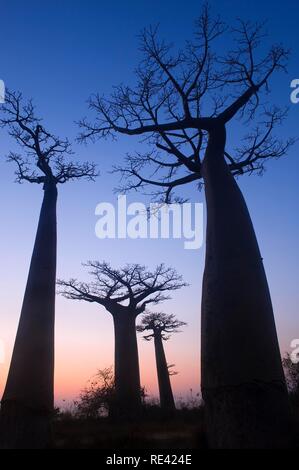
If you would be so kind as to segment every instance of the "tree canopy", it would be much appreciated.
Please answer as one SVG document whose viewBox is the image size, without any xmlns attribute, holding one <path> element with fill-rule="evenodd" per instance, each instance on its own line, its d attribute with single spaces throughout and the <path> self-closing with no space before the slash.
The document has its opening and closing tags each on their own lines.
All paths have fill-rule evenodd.
<svg viewBox="0 0 299 470">
<path fill-rule="evenodd" d="M 41 119 L 36 116 L 34 106 L 31 100 L 26 102 L 21 93 L 7 91 L 5 99 L 5 104 L 1 107 L 0 126 L 7 128 L 9 134 L 16 142 L 22 151 L 22 153 L 10 152 L 8 156 L 8 161 L 15 163 L 17 167 L 16 174 L 16 179 L 19 183 L 26 181 L 32 183 L 43 184 L 50 182 L 62 184 L 68 181 L 83 178 L 94 180 L 97 175 L 95 164 L 86 162 L 82 164 L 73 161 L 70 157 L 74 156 L 69 139 L 62 139 L 49 132 L 42 124 Z"/>
<path fill-rule="evenodd" d="M 85 266 L 90 269 L 90 274 L 94 281 L 90 283 L 86 283 L 78 282 L 75 278 L 68 281 L 59 280 L 58 283 L 61 289 L 60 293 L 69 299 L 78 300 L 83 300 L 100 304 L 113 314 L 124 309 L 129 309 L 137 315 L 143 312 L 149 304 L 155 305 L 170 298 L 168 292 L 177 290 L 187 285 L 182 278 L 174 269 L 167 267 L 163 264 L 158 265 L 155 270 L 150 271 L 144 266 L 137 264 L 129 264 L 120 269 L 113 269 L 108 262 L 90 261 Z"/>
<path fill-rule="evenodd" d="M 237 115 L 246 129 L 238 147 L 227 149 L 225 157 L 232 174 L 236 176 L 252 172 L 263 173 L 267 160 L 285 155 L 294 139 L 283 140 L 275 135 L 275 130 L 285 119 L 287 111 L 267 104 L 266 99 L 273 74 L 285 71 L 289 53 L 281 44 L 275 44 L 266 49 L 267 37 L 264 24 L 238 20 L 234 28 L 228 28 L 219 17 L 213 17 L 207 3 L 196 22 L 193 40 L 186 42 L 185 47 L 180 50 L 159 38 L 159 28 L 144 29 L 140 35 L 140 47 L 143 57 L 135 73 L 135 85 L 129 86 L 122 84 L 116 87 L 109 98 L 96 93 L 89 99 L 89 107 L 95 116 L 93 121 L 85 118 L 80 121 L 81 132 L 79 140 L 84 141 L 121 135 L 140 136 L 149 146 L 149 150 L 127 155 L 125 163 L 113 169 L 121 175 L 120 191 L 143 190 L 149 186 L 153 187 L 151 194 L 156 200 L 170 202 L 173 191 L 186 183 L 195 182 L 201 187 L 202 175 L 201 165 L 210 132 L 220 126 L 224 126 Z M 223 51 L 223 38 L 229 34 L 230 38 L 226 43 L 232 45 Z"/>
<path fill-rule="evenodd" d="M 142 318 L 140 323 L 137 327 L 137 331 L 141 333 L 148 332 L 148 334 L 144 335 L 144 339 L 148 341 L 152 340 L 158 334 L 162 339 L 166 341 L 170 338 L 171 334 L 180 332 L 180 328 L 187 325 L 187 323 L 178 320 L 175 315 L 171 314 L 167 314 L 162 312 L 147 312 Z"/>
</svg>

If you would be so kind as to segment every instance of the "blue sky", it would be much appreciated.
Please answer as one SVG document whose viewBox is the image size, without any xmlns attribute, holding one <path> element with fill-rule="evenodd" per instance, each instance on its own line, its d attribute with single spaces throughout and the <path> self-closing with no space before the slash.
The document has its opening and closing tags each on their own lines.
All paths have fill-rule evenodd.
<svg viewBox="0 0 299 470">
<path fill-rule="evenodd" d="M 191 0 L 180 2 L 151 0 L 102 2 L 90 0 L 51 0 L 41 1 L 1 0 L 1 59 L 0 76 L 9 88 L 20 90 L 35 101 L 39 114 L 50 129 L 62 136 L 75 137 L 78 130 L 75 122 L 87 113 L 86 100 L 92 92 L 110 93 L 112 86 L 122 82 L 131 82 L 139 56 L 137 34 L 145 26 L 160 23 L 161 35 L 179 44 L 192 36 L 193 23 L 200 10 L 200 2 Z M 87 277 L 80 263 L 88 259 L 105 259 L 117 266 L 129 262 L 138 262 L 152 267 L 162 261 L 177 268 L 192 286 L 176 295 L 164 308 L 189 323 L 189 327 L 166 346 L 170 361 L 181 372 L 174 380 L 176 393 L 184 393 L 190 388 L 199 389 L 199 321 L 204 249 L 195 252 L 184 250 L 182 241 L 152 240 L 99 241 L 95 236 L 95 207 L 100 201 L 115 202 L 113 188 L 117 183 L 117 177 L 109 173 L 110 167 L 136 146 L 136 140 L 123 138 L 115 142 L 103 141 L 87 146 L 74 145 L 78 160 L 96 160 L 102 174 L 95 184 L 83 182 L 71 183 L 60 189 L 58 220 L 59 226 L 58 277 Z M 299 168 L 297 143 L 287 157 L 270 163 L 264 177 L 245 177 L 239 180 L 253 218 L 270 283 L 281 347 L 284 352 L 293 338 L 299 337 L 298 307 L 299 302 L 298 287 L 299 262 L 297 245 L 299 237 L 298 211 L 299 193 L 297 177 Z M 14 168 L 5 162 L 5 155 L 13 145 L 2 130 L 0 137 L 1 245 L 0 288 L 0 334 L 7 346 L 7 360 L 5 366 L 0 366 L 0 388 L 4 381 L 18 320 L 42 195 L 41 187 L 14 184 Z M 57 398 L 74 396 L 98 367 L 105 367 L 113 362 L 113 337 L 112 324 L 108 314 L 94 306 L 74 303 L 58 298 L 57 306 Z M 290 105 L 290 81 L 299 77 L 298 24 L 298 7 L 294 1 L 275 2 L 263 1 L 240 2 L 235 0 L 215 0 L 210 2 L 214 12 L 220 14 L 227 23 L 236 17 L 255 20 L 265 19 L 273 42 L 282 42 L 292 50 L 288 73 L 274 80 L 272 98 L 274 103 L 291 106 L 288 120 L 281 132 L 286 136 L 298 136 L 299 105 Z M 152 345 L 141 342 L 141 360 L 148 369 L 141 371 L 146 382 L 149 370 L 154 374 Z M 205 196 L 190 185 L 185 191 L 192 200 L 202 202 Z M 237 144 L 238 136 L 233 127 L 229 129 L 229 138 Z M 147 385 L 151 393 L 155 393 L 157 385 L 154 380 Z M 135 193 L 129 200 L 145 200 Z"/>
</svg>

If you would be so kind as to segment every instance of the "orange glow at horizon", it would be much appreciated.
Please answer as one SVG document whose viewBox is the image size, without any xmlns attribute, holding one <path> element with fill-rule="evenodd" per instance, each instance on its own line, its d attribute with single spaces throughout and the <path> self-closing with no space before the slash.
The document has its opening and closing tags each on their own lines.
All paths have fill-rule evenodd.
<svg viewBox="0 0 299 470">
<path fill-rule="evenodd" d="M 112 319 L 109 314 L 97 306 L 91 305 L 84 306 L 84 314 L 82 310 L 83 304 L 72 302 L 59 298 L 57 304 L 55 370 L 55 402 L 57 406 L 68 406 L 79 397 L 80 393 L 88 384 L 89 380 L 93 378 L 99 369 L 113 366 L 114 360 L 114 339 Z M 173 336 L 165 345 L 166 356 L 169 364 L 175 364 L 174 370 L 179 373 L 171 378 L 174 393 L 177 398 L 190 396 L 190 388 L 196 394 L 200 391 L 199 348 L 199 330 L 186 328 L 182 333 Z M 158 386 L 153 342 L 146 342 L 138 334 L 141 385 L 145 387 L 148 398 L 158 398 Z M 5 331 L 6 345 L 6 352 L 5 363 L 0 366 L 0 392 L 2 396 L 7 376 L 14 342 L 18 319 L 16 315 Z"/>
</svg>

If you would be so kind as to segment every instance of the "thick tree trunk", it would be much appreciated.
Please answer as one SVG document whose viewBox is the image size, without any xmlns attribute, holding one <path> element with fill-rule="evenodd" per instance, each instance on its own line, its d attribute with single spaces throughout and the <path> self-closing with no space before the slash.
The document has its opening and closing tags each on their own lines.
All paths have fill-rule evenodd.
<svg viewBox="0 0 299 470">
<path fill-rule="evenodd" d="M 122 312 L 113 316 L 115 333 L 115 379 L 116 397 L 115 408 L 112 412 L 118 417 L 128 419 L 133 419 L 139 416 L 141 411 L 141 392 L 139 362 L 136 329 L 136 318 L 134 314 Z"/>
<path fill-rule="evenodd" d="M 10 368 L 1 408 L 1 448 L 46 448 L 49 444 L 51 434 L 50 430 L 54 404 L 54 335 L 55 301 L 56 266 L 56 245 L 57 241 L 56 214 L 57 190 L 55 184 L 50 184 L 44 188 L 44 196 L 25 294 Z"/>
<path fill-rule="evenodd" d="M 288 400 L 269 290 L 262 260 L 251 219 L 243 196 L 224 159 L 225 129 L 221 128 L 211 132 L 202 170 L 205 184 L 208 219 L 207 224 L 207 243 L 206 262 L 203 285 L 202 316 L 202 390 L 207 412 L 208 433 L 211 447 L 218 448 L 271 448 L 287 446 Z"/>
<path fill-rule="evenodd" d="M 156 334 L 154 337 L 156 361 L 159 387 L 160 401 L 161 409 L 168 414 L 172 414 L 175 410 L 175 404 L 171 384 L 170 380 L 169 371 L 167 364 L 162 338 L 160 334 Z"/>
</svg>

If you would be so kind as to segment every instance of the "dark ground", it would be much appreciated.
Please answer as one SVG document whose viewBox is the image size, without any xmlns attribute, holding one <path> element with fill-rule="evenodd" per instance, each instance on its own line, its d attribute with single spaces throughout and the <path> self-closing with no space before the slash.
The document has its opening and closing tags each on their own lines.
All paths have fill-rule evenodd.
<svg viewBox="0 0 299 470">
<path fill-rule="evenodd" d="M 204 416 L 203 411 L 198 409 L 178 413 L 173 419 L 164 419 L 160 416 L 147 416 L 138 422 L 124 423 L 116 422 L 107 418 L 93 419 L 77 419 L 70 415 L 61 415 L 55 420 L 54 427 L 54 449 L 116 449 L 120 450 L 133 449 L 143 449 L 147 450 L 154 449 L 177 449 L 181 450 L 194 449 L 208 449 L 204 429 Z M 294 418 L 294 430 L 295 436 L 292 448 L 299 449 L 299 413 L 297 409 Z"/>
<path fill-rule="evenodd" d="M 54 444 L 56 449 L 144 449 L 191 449 L 206 448 L 205 439 L 203 428 L 203 413 L 199 410 L 180 413 L 174 418 L 170 419 L 166 419 L 148 416 L 140 422 L 130 423 L 121 423 L 103 418 L 97 420 L 79 419 L 75 419 L 71 416 L 62 416 L 55 420 L 54 427 Z"/>
</svg>

